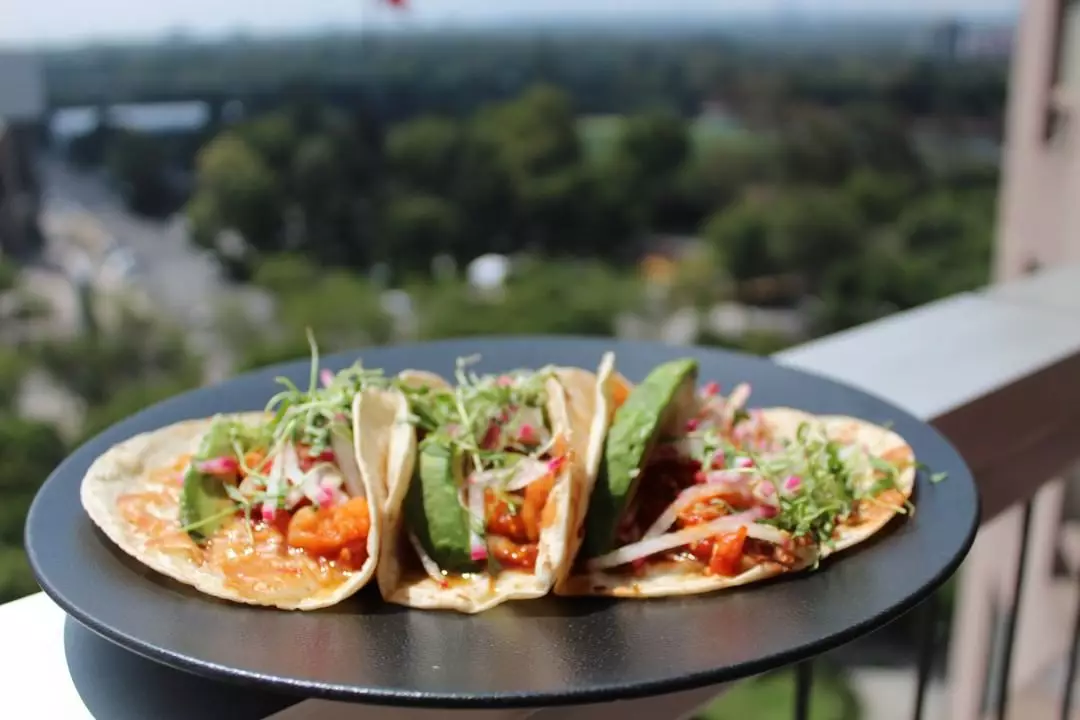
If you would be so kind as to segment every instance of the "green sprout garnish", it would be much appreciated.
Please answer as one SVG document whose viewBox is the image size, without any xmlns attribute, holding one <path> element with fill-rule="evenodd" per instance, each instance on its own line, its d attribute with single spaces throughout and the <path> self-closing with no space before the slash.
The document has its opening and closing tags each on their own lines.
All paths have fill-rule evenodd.
<svg viewBox="0 0 1080 720">
<path fill-rule="evenodd" d="M 381 370 L 364 368 L 359 361 L 335 375 L 327 375 L 328 382 L 320 386 L 319 351 L 310 329 L 308 339 L 312 356 L 308 388 L 302 391 L 286 377 L 280 377 L 275 380 L 286 388 L 270 399 L 266 407 L 268 412 L 274 412 L 274 448 L 285 442 L 293 442 L 307 446 L 313 454 L 318 454 L 330 447 L 331 433 L 347 432 L 352 423 L 351 413 L 354 396 L 367 387 L 384 387 L 390 385 Z"/>
<path fill-rule="evenodd" d="M 336 374 L 320 372 L 318 347 L 309 329 L 308 339 L 311 350 L 311 365 L 307 388 L 302 390 L 286 377 L 277 378 L 277 382 L 286 388 L 269 400 L 266 410 L 274 415 L 269 421 L 253 425 L 221 416 L 215 417 L 193 460 L 199 461 L 229 458 L 235 461 L 246 482 L 238 486 L 224 482 L 224 493 L 233 504 L 232 508 L 184 527 L 186 532 L 217 522 L 239 511 L 245 514 L 250 536 L 252 512 L 256 505 L 267 505 L 279 509 L 284 501 L 285 487 L 272 494 L 267 489 L 269 478 L 265 468 L 287 444 L 305 445 L 313 456 L 332 448 L 332 434 L 350 435 L 352 431 L 351 412 L 354 396 L 368 386 L 389 386 L 381 371 L 365 369 L 359 362 Z M 265 452 L 265 458 L 254 467 L 248 466 L 247 457 L 251 451 Z"/>
<path fill-rule="evenodd" d="M 473 356 L 456 360 L 455 386 L 451 388 L 417 387 L 401 380 L 394 383 L 408 397 L 413 423 L 422 436 L 421 445 L 432 443 L 450 447 L 454 452 L 463 454 L 469 461 L 466 477 L 473 473 L 494 470 L 504 471 L 502 479 L 489 486 L 495 497 L 503 502 L 512 514 L 520 507 L 520 500 L 505 489 L 515 465 L 525 457 L 539 458 L 549 451 L 555 439 L 542 444 L 524 443 L 517 438 L 515 430 L 532 423 L 542 423 L 547 429 L 551 424 L 544 411 L 547 399 L 546 382 L 551 376 L 552 368 L 544 368 L 538 371 L 518 370 L 499 375 L 491 374 L 480 375 L 468 369 L 480 359 Z M 474 518 L 474 533 L 484 536 L 484 518 Z"/>
<path fill-rule="evenodd" d="M 526 421 L 526 417 L 539 411 L 546 425 L 549 421 L 543 414 L 547 396 L 545 384 L 552 372 L 548 367 L 538 371 L 518 370 L 500 375 L 479 375 L 467 369 L 480 358 L 473 356 L 457 359 L 455 377 L 458 383 L 452 388 L 436 389 L 425 386 L 415 387 L 399 381 L 395 384 L 408 396 L 414 424 L 425 437 L 422 442 L 448 444 L 469 457 L 475 470 L 510 467 L 524 455 L 540 456 L 550 448 L 544 447 L 537 449 L 510 440 L 497 447 L 485 441 L 492 427 L 517 427 Z"/>
<path fill-rule="evenodd" d="M 699 433 L 689 433 L 698 440 L 691 456 L 705 469 L 711 468 L 714 457 L 724 457 L 725 472 L 755 475 L 758 482 L 772 485 L 777 504 L 777 515 L 760 521 L 792 534 L 793 538 L 808 537 L 819 545 L 832 546 L 837 525 L 850 517 L 858 502 L 876 502 L 882 492 L 898 487 L 900 468 L 884 459 L 872 455 L 860 445 L 839 442 L 828 437 L 823 427 L 804 421 L 798 428 L 794 437 L 782 440 L 777 447 L 767 450 L 739 447 L 715 428 L 710 427 Z M 748 466 L 740 467 L 740 459 L 749 460 Z M 898 512 L 910 511 L 907 503 Z"/>
</svg>

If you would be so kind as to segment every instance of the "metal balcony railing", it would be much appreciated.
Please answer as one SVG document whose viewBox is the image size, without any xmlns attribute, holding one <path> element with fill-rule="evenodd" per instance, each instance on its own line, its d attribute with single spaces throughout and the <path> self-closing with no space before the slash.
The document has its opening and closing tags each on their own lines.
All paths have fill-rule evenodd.
<svg viewBox="0 0 1080 720">
<path fill-rule="evenodd" d="M 975 293 L 963 294 L 780 353 L 777 362 L 839 379 L 888 399 L 932 423 L 952 441 L 971 467 L 982 498 L 982 527 L 971 554 L 960 571 L 948 667 L 948 707 L 942 719 L 1009 718 L 1011 696 L 1056 661 L 1067 663 L 1058 717 L 1070 718 L 1080 625 L 1080 590 L 1075 579 L 1064 590 L 1052 574 L 1064 492 L 1061 475 L 1080 458 L 1080 324 L 1072 319 L 1080 309 L 1080 267 L 1062 267 Z M 923 719 L 939 620 L 939 597 L 933 596 L 922 605 L 910 718 Z M 797 670 L 795 718 L 806 718 L 813 677 L 807 666 Z M 993 621 L 995 605 L 1006 607 L 995 644 Z M 996 644 L 1000 661 L 989 662 Z M 1063 595 L 1076 608 L 1069 614 Z"/>
</svg>

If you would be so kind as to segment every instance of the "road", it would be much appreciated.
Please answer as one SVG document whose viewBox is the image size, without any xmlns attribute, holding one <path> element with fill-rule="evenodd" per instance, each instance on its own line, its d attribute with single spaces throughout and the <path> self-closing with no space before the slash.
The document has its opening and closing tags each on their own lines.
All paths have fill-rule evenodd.
<svg viewBox="0 0 1080 720">
<path fill-rule="evenodd" d="M 121 201 L 98 175 L 76 172 L 57 160 L 49 158 L 40 163 L 40 177 L 44 189 L 42 225 L 48 240 L 47 256 L 70 276 L 91 275 L 96 283 L 106 286 L 134 288 L 152 304 L 188 331 L 196 348 L 209 355 L 212 377 L 226 371 L 227 358 L 223 357 L 215 326 L 219 309 L 228 303 L 238 303 L 255 322 L 268 321 L 271 311 L 270 300 L 265 294 L 230 283 L 224 276 L 219 265 L 209 252 L 192 244 L 181 217 L 164 222 L 134 216 L 125 210 Z"/>
<path fill-rule="evenodd" d="M 181 221 L 155 221 L 133 216 L 124 209 L 120 201 L 98 177 L 75 173 L 57 161 L 45 161 L 42 168 L 42 181 L 45 188 L 44 215 L 48 218 L 61 217 L 78 218 L 89 215 L 102 232 L 96 233 L 88 227 L 86 235 L 98 235 L 94 241 L 101 256 L 94 259 L 107 264 L 101 270 L 113 280 L 124 278 L 142 288 L 149 298 L 186 326 L 196 328 L 205 327 L 213 321 L 215 301 L 229 289 L 214 259 L 189 241 Z"/>
</svg>

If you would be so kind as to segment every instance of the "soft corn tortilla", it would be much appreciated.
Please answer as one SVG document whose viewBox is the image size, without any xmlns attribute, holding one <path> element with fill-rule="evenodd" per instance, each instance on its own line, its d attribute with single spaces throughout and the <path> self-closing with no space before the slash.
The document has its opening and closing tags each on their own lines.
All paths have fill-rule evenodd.
<svg viewBox="0 0 1080 720">
<path fill-rule="evenodd" d="M 895 432 L 860 419 L 843 416 L 817 416 L 790 408 L 771 408 L 762 411 L 766 421 L 780 437 L 793 437 L 802 422 L 820 423 L 829 437 L 843 442 L 864 443 L 872 455 L 895 454 L 910 460 L 900 472 L 896 487 L 878 495 L 874 503 L 864 503 L 857 520 L 837 528 L 834 547 L 820 549 L 819 557 L 823 558 L 863 542 L 884 527 L 903 506 L 913 493 L 916 472 L 913 452 L 909 445 Z M 749 584 L 804 569 L 813 563 L 813 558 L 808 558 L 790 568 L 771 562 L 764 562 L 734 577 L 706 575 L 682 563 L 649 563 L 640 574 L 628 575 L 606 571 L 570 574 L 555 587 L 555 594 L 566 596 L 602 596 L 628 598 L 648 598 L 700 594 Z M 587 499 L 597 478 L 607 426 L 614 413 L 612 393 L 616 380 L 601 384 L 599 417 L 608 419 L 597 436 L 599 424 L 595 424 L 590 439 L 589 469 L 584 475 L 589 481 L 572 535 L 579 548 L 583 537 Z M 871 474 L 863 480 L 869 485 L 874 481 Z M 567 564 L 572 569 L 576 550 Z"/>
<path fill-rule="evenodd" d="M 506 569 L 494 577 L 486 573 L 451 579 L 445 588 L 424 573 L 404 571 L 402 558 L 416 556 L 405 532 L 403 503 L 414 472 L 417 452 L 416 432 L 409 422 L 409 407 L 405 396 L 396 391 L 368 390 L 361 395 L 360 412 L 378 413 L 380 418 L 393 417 L 395 421 L 384 439 L 361 448 L 361 463 L 373 477 L 386 478 L 385 526 L 387 535 L 377 573 L 380 591 L 385 600 L 414 608 L 452 610 L 464 613 L 478 613 L 510 600 L 539 598 L 547 594 L 557 578 L 565 574 L 569 563 L 568 542 L 571 525 L 573 500 L 579 493 L 578 483 L 584 483 L 581 454 L 587 450 L 591 422 L 596 415 L 594 398 L 597 375 L 577 368 L 559 368 L 547 385 L 548 403 L 546 409 L 554 434 L 563 433 L 567 442 L 567 460 L 555 480 L 548 502 L 554 504 L 553 521 L 541 529 L 536 567 L 532 573 Z M 445 380 L 429 373 L 407 372 L 401 377 L 410 382 L 431 387 L 449 387 Z"/>
<path fill-rule="evenodd" d="M 360 472 L 370 507 L 371 528 L 367 543 L 368 557 L 363 566 L 336 587 L 323 589 L 314 595 L 300 599 L 254 598 L 236 591 L 225 583 L 223 575 L 208 566 L 153 546 L 153 537 L 141 532 L 126 521 L 118 507 L 119 498 L 130 493 L 155 492 L 162 488 L 161 472 L 172 472 L 178 458 L 194 453 L 202 437 L 211 425 L 212 417 L 182 422 L 125 440 L 108 450 L 91 465 L 81 484 L 81 501 L 92 521 L 124 552 L 157 572 L 214 597 L 243 604 L 272 606 L 282 609 L 307 611 L 335 605 L 359 591 L 373 577 L 380 552 L 380 513 L 376 511 L 382 497 L 368 473 Z M 249 424 L 265 422 L 272 417 L 264 412 L 234 414 L 229 416 Z M 354 451 L 359 454 L 360 438 L 378 433 L 354 424 Z"/>
</svg>

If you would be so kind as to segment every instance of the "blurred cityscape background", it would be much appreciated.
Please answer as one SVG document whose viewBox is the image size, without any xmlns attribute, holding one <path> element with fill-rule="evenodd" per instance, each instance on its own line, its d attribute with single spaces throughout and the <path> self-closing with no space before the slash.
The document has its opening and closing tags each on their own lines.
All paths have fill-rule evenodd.
<svg viewBox="0 0 1080 720">
<path fill-rule="evenodd" d="M 275 11 L 237 2 L 155 3 L 109 0 L 90 18 L 81 4 L 43 0 L 0 31 L 0 396 L 0 603 L 36 591 L 21 548 L 24 515 L 39 484 L 70 449 L 108 425 L 159 399 L 252 367 L 307 355 L 304 328 L 311 326 L 325 351 L 431 338 L 486 334 L 564 333 L 642 338 L 736 348 L 764 354 L 987 283 L 993 246 L 1005 96 L 1015 19 L 1009 3 L 915 2 L 885 12 L 874 2 L 516 2 L 425 0 L 322 2 Z M 788 717 L 791 691 L 782 675 L 740 687 L 710 711 L 714 718 Z M 901 622 L 835 657 L 836 665 L 910 663 L 910 627 Z M 861 718 L 858 689 L 838 669 L 814 689 L 820 718 Z"/>
</svg>

